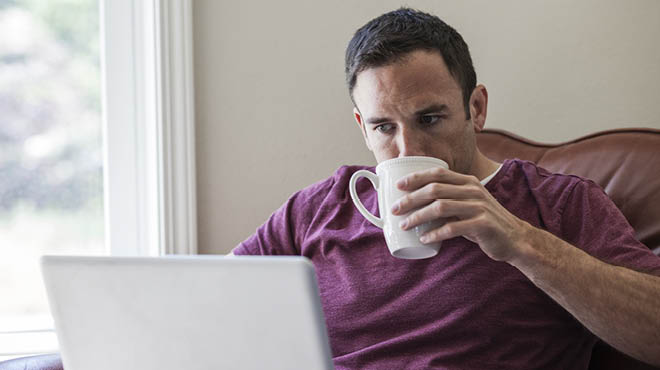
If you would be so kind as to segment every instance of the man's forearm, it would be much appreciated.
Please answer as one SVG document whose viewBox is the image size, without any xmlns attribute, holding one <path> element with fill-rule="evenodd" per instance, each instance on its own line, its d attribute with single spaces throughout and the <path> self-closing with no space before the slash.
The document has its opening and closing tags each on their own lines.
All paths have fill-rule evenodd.
<svg viewBox="0 0 660 370">
<path fill-rule="evenodd" d="M 619 350 L 645 362 L 660 366 L 660 278 L 603 262 L 547 232 L 530 227 L 529 236 L 521 247 L 525 252 L 511 263 L 527 276 L 534 284 L 544 291 L 568 311 L 597 336 Z"/>
</svg>

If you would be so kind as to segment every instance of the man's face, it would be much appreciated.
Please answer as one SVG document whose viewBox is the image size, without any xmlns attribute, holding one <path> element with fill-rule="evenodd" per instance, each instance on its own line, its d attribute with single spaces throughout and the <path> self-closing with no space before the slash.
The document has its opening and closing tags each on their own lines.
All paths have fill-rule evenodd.
<svg viewBox="0 0 660 370">
<path fill-rule="evenodd" d="M 367 146 L 374 154 L 378 163 L 388 159 L 407 156 L 427 156 L 441 159 L 448 163 L 451 170 L 471 175 L 476 146 L 474 135 L 475 130 L 480 130 L 485 119 L 485 111 L 480 115 L 478 104 L 476 112 L 471 109 L 471 119 L 466 119 L 461 89 L 449 72 L 440 53 L 419 50 L 412 52 L 399 62 L 389 65 L 364 70 L 358 74 L 353 93 L 353 97 L 356 105 L 355 116 L 364 136 Z"/>
</svg>

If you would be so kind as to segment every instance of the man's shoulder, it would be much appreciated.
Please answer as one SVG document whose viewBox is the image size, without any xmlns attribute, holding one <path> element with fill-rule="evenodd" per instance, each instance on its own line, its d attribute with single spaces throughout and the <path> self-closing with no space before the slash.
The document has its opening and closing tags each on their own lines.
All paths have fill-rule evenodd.
<svg viewBox="0 0 660 370">
<path fill-rule="evenodd" d="M 534 203 L 538 206 L 541 211 L 546 210 L 561 215 L 569 203 L 573 205 L 588 201 L 596 201 L 600 203 L 610 203 L 608 196 L 602 188 L 592 180 L 572 174 L 566 174 L 550 171 L 532 162 L 518 159 L 506 160 L 502 173 L 498 180 L 489 189 L 498 199 L 501 203 L 505 203 L 511 207 L 527 207 Z"/>
<path fill-rule="evenodd" d="M 579 201 L 577 198 L 586 196 L 600 198 L 607 197 L 602 188 L 591 180 L 572 174 L 565 174 L 551 171 L 539 166 L 533 162 L 519 159 L 511 159 L 505 161 L 501 172 L 493 182 L 488 184 L 487 188 L 502 202 L 507 203 L 529 205 L 530 200 L 540 206 L 560 212 L 566 204 Z"/>
<path fill-rule="evenodd" d="M 374 167 L 372 166 L 360 165 L 342 165 L 334 171 L 332 175 L 326 178 L 316 182 L 302 189 L 293 195 L 295 197 L 306 202 L 316 202 L 321 201 L 330 197 L 335 199 L 340 198 L 344 198 L 348 193 L 348 185 L 351 177 L 357 170 L 367 170 L 375 172 Z"/>
<path fill-rule="evenodd" d="M 487 188 L 500 203 L 512 213 L 536 227 L 542 228 L 564 239 L 563 232 L 565 209 L 578 209 L 577 205 L 581 204 L 587 199 L 602 199 L 606 197 L 600 187 L 591 181 L 578 176 L 553 172 L 539 166 L 532 162 L 518 159 L 511 159 L 504 162 L 503 167 L 492 183 L 487 184 Z"/>
<path fill-rule="evenodd" d="M 520 182 L 524 183 L 533 191 L 539 191 L 548 194 L 567 191 L 571 191 L 575 186 L 579 185 L 596 188 L 600 188 L 593 181 L 576 175 L 554 172 L 542 167 L 531 161 L 519 159 L 509 159 L 504 162 L 502 174 L 497 181 L 498 186 L 505 186 L 511 183 Z"/>
</svg>

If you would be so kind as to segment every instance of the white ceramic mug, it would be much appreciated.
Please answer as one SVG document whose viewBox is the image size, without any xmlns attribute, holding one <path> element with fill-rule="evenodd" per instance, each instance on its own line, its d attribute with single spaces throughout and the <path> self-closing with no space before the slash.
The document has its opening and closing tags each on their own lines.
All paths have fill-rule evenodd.
<svg viewBox="0 0 660 370">
<path fill-rule="evenodd" d="M 416 156 L 390 159 L 382 162 L 376 167 L 376 174 L 366 170 L 358 170 L 352 176 L 349 183 L 349 189 L 352 200 L 359 211 L 365 218 L 384 231 L 385 239 L 391 254 L 395 257 L 406 259 L 421 259 L 435 256 L 441 246 L 441 242 L 424 244 L 418 239 L 429 230 L 442 226 L 444 222 L 440 220 L 435 220 L 418 226 L 412 229 L 404 230 L 400 228 L 399 222 L 405 219 L 409 213 L 402 215 L 392 215 L 391 210 L 392 205 L 407 193 L 398 189 L 396 185 L 398 180 L 411 173 L 437 167 L 449 168 L 447 163 L 437 158 Z M 378 204 L 381 217 L 377 217 L 369 212 L 364 206 L 357 195 L 356 182 L 360 177 L 365 177 L 372 183 L 378 194 Z"/>
</svg>

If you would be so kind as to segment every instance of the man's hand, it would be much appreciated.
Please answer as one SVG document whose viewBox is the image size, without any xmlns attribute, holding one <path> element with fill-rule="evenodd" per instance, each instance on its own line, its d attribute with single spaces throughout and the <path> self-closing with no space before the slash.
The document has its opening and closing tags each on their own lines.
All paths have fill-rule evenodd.
<svg viewBox="0 0 660 370">
<path fill-rule="evenodd" d="M 431 243 L 461 236 L 479 245 L 488 256 L 499 261 L 512 262 L 524 252 L 523 247 L 529 243 L 521 243 L 533 229 L 529 224 L 519 219 L 503 207 L 484 187 L 476 177 L 457 173 L 447 169 L 439 167 L 429 170 L 417 172 L 401 179 L 397 184 L 399 190 L 411 192 L 400 199 L 392 208 L 393 215 L 402 215 L 413 211 L 402 223 L 402 228 L 407 230 L 421 224 L 437 219 L 446 219 L 447 223 L 441 227 L 430 231 L 422 237 L 422 242 Z"/>
</svg>

